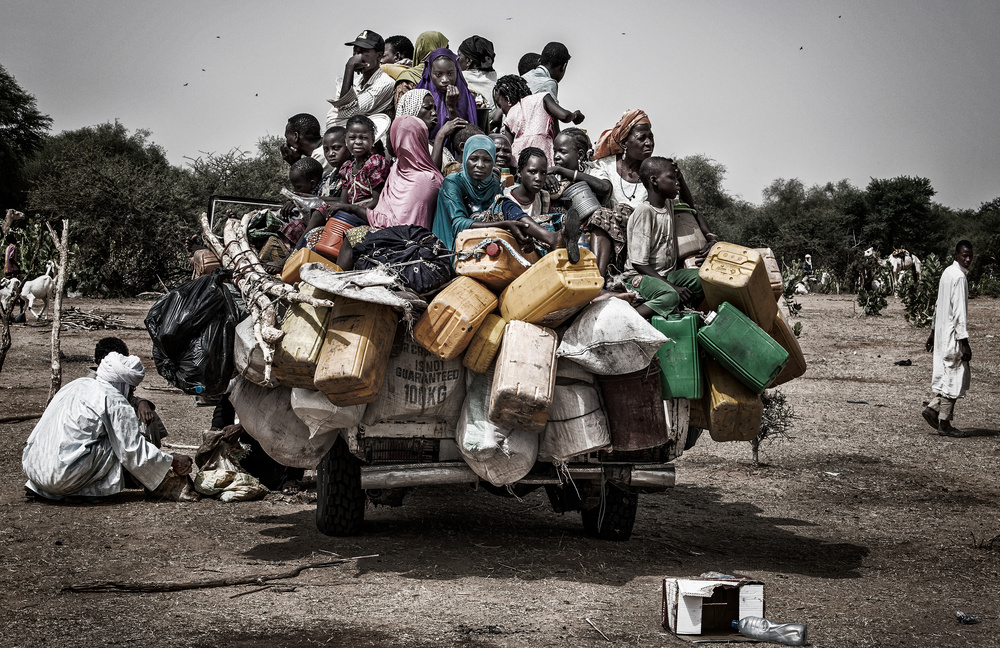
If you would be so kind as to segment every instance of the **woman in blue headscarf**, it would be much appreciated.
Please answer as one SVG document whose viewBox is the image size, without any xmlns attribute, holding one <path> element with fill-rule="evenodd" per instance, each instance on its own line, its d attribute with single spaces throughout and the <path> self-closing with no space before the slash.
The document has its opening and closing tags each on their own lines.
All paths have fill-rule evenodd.
<svg viewBox="0 0 1000 648">
<path fill-rule="evenodd" d="M 430 91 L 436 107 L 438 118 L 435 127 L 429 131 L 429 139 L 433 140 L 441 126 L 454 118 L 461 118 L 472 124 L 477 124 L 476 103 L 458 63 L 458 57 L 446 47 L 434 50 L 427 56 L 421 80 L 416 88 Z"/>
<path fill-rule="evenodd" d="M 492 139 L 484 135 L 474 135 L 465 144 L 461 171 L 447 176 L 444 180 L 439 193 L 433 227 L 433 232 L 448 248 L 453 249 L 456 236 L 463 230 L 480 227 L 498 227 L 506 229 L 522 244 L 533 238 L 538 240 L 551 249 L 561 243 L 559 234 L 540 227 L 510 199 L 503 197 L 499 182 L 492 173 L 495 162 L 495 145 Z"/>
</svg>

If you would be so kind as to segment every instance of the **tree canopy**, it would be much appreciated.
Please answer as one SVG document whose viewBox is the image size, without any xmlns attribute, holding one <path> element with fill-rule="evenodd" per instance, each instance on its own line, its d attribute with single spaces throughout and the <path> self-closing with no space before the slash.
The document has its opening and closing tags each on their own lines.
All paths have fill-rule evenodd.
<svg viewBox="0 0 1000 648">
<path fill-rule="evenodd" d="M 23 207 L 27 185 L 24 173 L 24 167 L 33 154 L 39 149 L 46 134 L 51 127 L 52 119 L 38 110 L 35 98 L 23 90 L 12 75 L 0 64 L 0 209 Z"/>
</svg>

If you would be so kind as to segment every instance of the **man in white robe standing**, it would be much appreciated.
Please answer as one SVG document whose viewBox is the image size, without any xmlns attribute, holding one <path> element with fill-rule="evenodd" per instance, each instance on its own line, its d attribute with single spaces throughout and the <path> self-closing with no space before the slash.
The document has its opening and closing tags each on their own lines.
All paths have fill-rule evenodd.
<svg viewBox="0 0 1000 648">
<path fill-rule="evenodd" d="M 151 491 L 163 482 L 171 468 L 179 475 L 189 473 L 192 463 L 189 456 L 164 454 L 141 435 L 138 416 L 128 400 L 129 393 L 144 379 L 144 369 L 139 357 L 110 352 L 101 362 L 95 378 L 85 377 L 73 381 L 58 391 L 29 437 L 22 455 L 22 466 L 28 479 L 25 485 L 29 493 L 47 499 L 77 501 L 112 495 L 122 491 L 125 470 Z"/>
<path fill-rule="evenodd" d="M 956 400 L 964 396 L 970 385 L 969 362 L 972 356 L 967 327 L 968 284 L 967 276 L 973 257 L 972 243 L 963 239 L 956 246 L 954 263 L 943 272 L 940 280 L 933 327 L 926 344 L 927 351 L 933 350 L 932 398 L 922 413 L 923 418 L 943 436 L 965 437 L 969 434 L 951 426 Z"/>
</svg>

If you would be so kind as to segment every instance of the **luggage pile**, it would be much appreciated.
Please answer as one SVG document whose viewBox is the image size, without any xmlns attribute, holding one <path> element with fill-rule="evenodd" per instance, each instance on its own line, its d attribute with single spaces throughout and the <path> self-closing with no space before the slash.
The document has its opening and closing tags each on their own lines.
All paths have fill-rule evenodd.
<svg viewBox="0 0 1000 648">
<path fill-rule="evenodd" d="M 600 460 L 663 463 L 680 455 L 688 443 L 688 427 L 707 429 L 715 441 L 750 440 L 759 432 L 763 408 L 760 395 L 764 389 L 803 375 L 806 366 L 798 343 L 777 310 L 782 284 L 771 254 L 726 243 L 715 244 L 700 272 L 709 315 L 690 312 L 646 322 L 627 301 L 616 298 L 595 301 L 605 285 L 592 252 L 581 248 L 579 262 L 571 263 L 565 249 L 557 249 L 540 258 L 521 255 L 506 230 L 478 227 L 459 236 L 455 278 L 436 293 L 418 318 L 402 317 L 392 306 L 325 292 L 321 275 L 335 277 L 340 269 L 328 262 L 286 265 L 281 278 L 301 279 L 297 290 L 333 307 L 295 303 L 285 312 L 269 373 L 251 317 L 236 327 L 235 362 L 239 377 L 230 398 L 243 423 L 271 456 L 289 466 L 313 468 L 341 435 L 354 453 L 370 463 L 465 461 L 479 477 L 501 487 L 523 479 L 539 461 L 560 465 L 594 456 Z M 247 421 L 267 411 L 278 412 L 269 423 Z"/>
</svg>

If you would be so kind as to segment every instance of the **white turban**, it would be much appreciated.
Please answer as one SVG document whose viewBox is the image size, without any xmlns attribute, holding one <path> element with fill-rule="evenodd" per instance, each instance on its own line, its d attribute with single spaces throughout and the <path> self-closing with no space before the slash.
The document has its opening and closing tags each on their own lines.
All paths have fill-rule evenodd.
<svg viewBox="0 0 1000 648">
<path fill-rule="evenodd" d="M 144 378 L 145 373 L 141 360 L 135 355 L 124 356 L 117 352 L 110 352 L 101 362 L 97 372 L 97 378 L 109 383 L 125 396 L 127 396 L 130 388 L 138 386 Z"/>
</svg>

